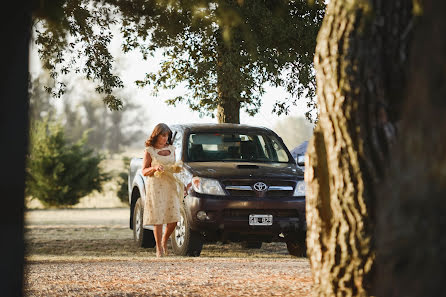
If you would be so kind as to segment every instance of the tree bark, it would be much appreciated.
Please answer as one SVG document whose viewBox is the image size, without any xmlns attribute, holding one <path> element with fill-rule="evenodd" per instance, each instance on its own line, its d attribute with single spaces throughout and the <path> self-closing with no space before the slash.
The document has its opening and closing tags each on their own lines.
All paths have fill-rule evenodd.
<svg viewBox="0 0 446 297">
<path fill-rule="evenodd" d="M 234 123 L 239 124 L 240 122 L 240 102 L 235 100 L 231 100 L 230 98 L 222 98 L 220 103 L 217 108 L 217 115 L 218 123 Z"/>
<path fill-rule="evenodd" d="M 0 149 L 0 163 L 2 167 L 0 174 L 0 194 L 2 198 L 2 205 L 0 209 L 0 226 L 2 242 L 0 246 L 0 252 L 2 256 L 0 267 L 0 291 L 2 296 L 22 296 L 24 256 L 23 223 L 24 216 L 25 158 L 27 153 L 28 137 L 28 68 L 31 15 L 28 1 L 13 1 L 2 9 L 1 22 L 3 43 L 2 50 L 1 67 L 2 71 L 0 93 L 1 102 L 0 129 L 1 144 Z"/>
<path fill-rule="evenodd" d="M 217 115 L 218 123 L 233 123 L 240 124 L 240 79 L 240 68 L 238 61 L 240 58 L 240 53 L 237 49 L 236 42 L 232 40 L 232 44 L 224 41 L 221 30 L 218 29 L 216 39 L 218 44 L 217 49 L 217 63 L 216 67 L 217 71 L 217 86 L 218 90 L 217 109 Z"/>
<path fill-rule="evenodd" d="M 315 294 L 319 296 L 370 296 L 374 294 L 375 248 L 375 234 L 377 189 L 383 180 L 390 149 L 395 140 L 395 123 L 398 119 L 407 72 L 407 49 L 410 38 L 411 0 L 344 1 L 332 0 L 328 4 L 324 21 L 318 36 L 315 58 L 318 104 L 320 115 L 318 124 L 308 149 L 305 178 L 308 184 L 307 201 L 307 246 L 315 283 Z"/>
<path fill-rule="evenodd" d="M 443 15 L 446 10 L 446 1 L 423 0 L 423 13 L 418 21 L 411 53 L 411 74 L 400 129 L 400 136 L 394 150 L 386 184 L 383 188 L 381 198 L 377 206 L 377 278 L 378 296 L 443 296 L 445 291 L 444 284 L 446 277 L 446 206 L 446 44 L 446 20 Z"/>
</svg>

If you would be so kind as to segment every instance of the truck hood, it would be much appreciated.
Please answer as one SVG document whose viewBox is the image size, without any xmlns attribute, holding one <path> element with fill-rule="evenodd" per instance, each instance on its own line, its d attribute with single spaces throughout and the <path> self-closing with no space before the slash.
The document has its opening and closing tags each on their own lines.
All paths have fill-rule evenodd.
<svg viewBox="0 0 446 297">
<path fill-rule="evenodd" d="M 294 179 L 297 177 L 303 178 L 303 171 L 293 164 L 287 163 L 264 163 L 232 162 L 189 162 L 184 164 L 185 169 L 186 169 L 196 176 L 220 179 L 233 178 L 277 178 Z"/>
</svg>

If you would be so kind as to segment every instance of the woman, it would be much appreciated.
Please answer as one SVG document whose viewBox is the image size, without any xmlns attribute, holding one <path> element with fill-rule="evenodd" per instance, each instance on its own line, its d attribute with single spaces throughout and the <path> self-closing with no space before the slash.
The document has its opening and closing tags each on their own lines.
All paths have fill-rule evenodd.
<svg viewBox="0 0 446 297">
<path fill-rule="evenodd" d="M 144 209 L 144 225 L 154 225 L 154 235 L 156 242 L 156 256 L 161 257 L 167 254 L 167 241 L 174 230 L 180 218 L 180 199 L 176 181 L 173 177 L 172 172 L 166 172 L 172 167 L 175 162 L 175 149 L 172 144 L 172 132 L 166 124 L 161 123 L 156 125 L 150 137 L 146 142 L 146 147 L 143 160 L 142 172 L 144 176 L 148 176 L 146 184 L 146 203 Z M 167 224 L 164 234 L 162 233 L 163 229 L 163 224 Z"/>
</svg>

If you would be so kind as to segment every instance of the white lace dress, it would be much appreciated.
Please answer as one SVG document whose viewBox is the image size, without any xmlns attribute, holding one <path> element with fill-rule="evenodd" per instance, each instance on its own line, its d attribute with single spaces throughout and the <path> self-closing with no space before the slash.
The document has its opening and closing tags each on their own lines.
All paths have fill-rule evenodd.
<svg viewBox="0 0 446 297">
<path fill-rule="evenodd" d="M 177 184 L 168 175 L 161 175 L 160 177 L 148 176 L 146 182 L 146 200 L 143 217 L 144 221 L 144 225 L 164 224 L 168 223 L 177 222 L 180 220 L 180 204 L 181 198 L 178 194 L 182 192 L 177 188 Z M 160 149 L 156 149 L 150 146 L 145 149 L 150 154 L 152 161 L 152 166 L 161 165 L 171 165 L 175 163 L 175 155 L 174 157 L 175 147 L 173 145 Z M 166 156 L 160 155 L 159 151 L 169 150 L 170 154 Z"/>
</svg>

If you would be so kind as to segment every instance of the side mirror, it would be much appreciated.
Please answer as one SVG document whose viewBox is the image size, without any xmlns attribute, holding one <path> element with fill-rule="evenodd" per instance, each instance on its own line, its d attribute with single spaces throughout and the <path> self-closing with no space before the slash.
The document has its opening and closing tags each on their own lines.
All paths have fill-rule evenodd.
<svg viewBox="0 0 446 297">
<path fill-rule="evenodd" d="M 301 155 L 297 156 L 297 165 L 301 166 L 305 166 L 305 155 Z"/>
</svg>

